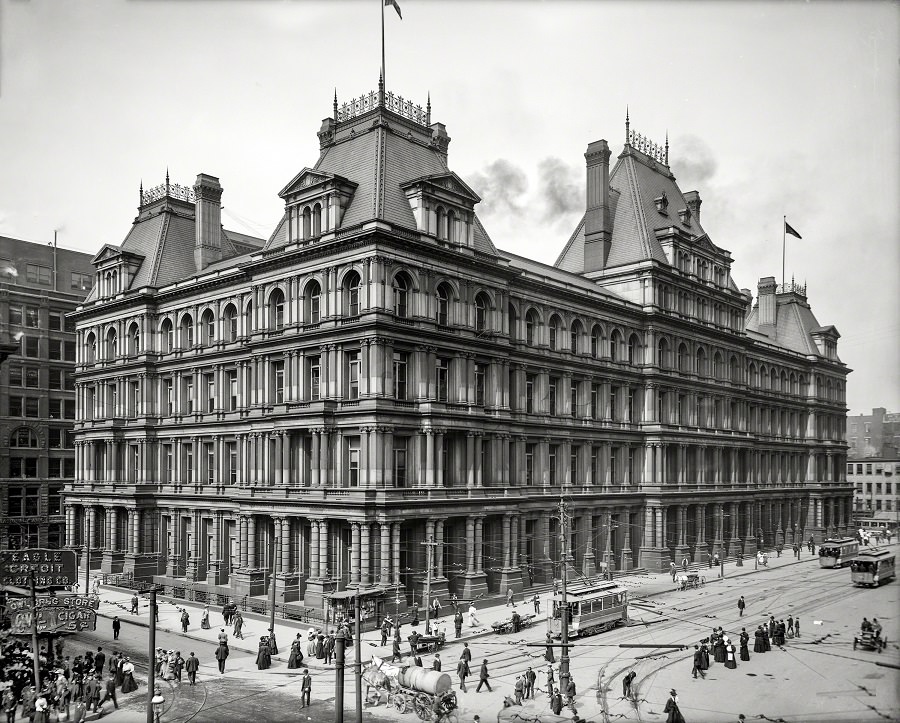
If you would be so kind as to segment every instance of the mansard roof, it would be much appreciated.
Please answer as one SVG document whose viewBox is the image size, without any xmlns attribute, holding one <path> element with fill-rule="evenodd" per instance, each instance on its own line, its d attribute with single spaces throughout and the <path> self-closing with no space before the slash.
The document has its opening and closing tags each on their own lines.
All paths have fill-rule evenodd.
<svg viewBox="0 0 900 723">
<path fill-rule="evenodd" d="M 745 321 L 745 329 L 749 338 L 755 339 L 806 355 L 821 355 L 813 338 L 813 334 L 824 333 L 839 335 L 833 325 L 822 327 L 819 323 L 803 295 L 794 292 L 776 294 L 776 323 L 771 326 L 760 325 L 758 304 L 753 306 Z"/>
</svg>

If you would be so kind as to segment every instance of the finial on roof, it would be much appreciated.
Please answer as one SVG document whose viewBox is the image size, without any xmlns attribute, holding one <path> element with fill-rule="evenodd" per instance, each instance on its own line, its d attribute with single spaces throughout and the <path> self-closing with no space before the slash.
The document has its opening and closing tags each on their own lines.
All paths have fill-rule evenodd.
<svg viewBox="0 0 900 723">
<path fill-rule="evenodd" d="M 431 108 L 430 93 L 430 89 L 427 94 L 426 117 L 426 125 L 431 126 Z"/>
<path fill-rule="evenodd" d="M 379 105 L 384 107 L 384 86 L 383 71 L 380 71 L 379 76 L 378 92 L 379 98 Z"/>
<path fill-rule="evenodd" d="M 143 203 L 143 189 L 142 180 L 141 178 L 139 189 L 139 207 L 144 204 Z"/>
<path fill-rule="evenodd" d="M 167 166 L 165 181 L 166 187 L 167 196 L 169 194 L 168 193 L 170 182 L 169 170 Z"/>
<path fill-rule="evenodd" d="M 668 166 L 669 164 L 669 147 L 668 132 L 666 129 L 665 140 L 665 165 Z"/>
<path fill-rule="evenodd" d="M 630 121 L 629 112 L 629 107 L 630 106 L 626 105 L 626 112 L 625 135 L 625 144 L 628 145 L 629 143 Z"/>
<path fill-rule="evenodd" d="M 338 101 L 337 99 L 336 86 L 334 90 L 333 105 L 333 117 L 336 122 L 338 119 Z"/>
</svg>

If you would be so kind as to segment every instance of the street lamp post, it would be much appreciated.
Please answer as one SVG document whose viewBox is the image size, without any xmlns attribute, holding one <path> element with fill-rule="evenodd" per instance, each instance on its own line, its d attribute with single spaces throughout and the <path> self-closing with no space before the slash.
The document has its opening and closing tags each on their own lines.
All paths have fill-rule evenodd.
<svg viewBox="0 0 900 723">
<path fill-rule="evenodd" d="M 154 690 L 154 694 L 151 700 L 153 719 L 153 723 L 160 723 L 163 706 L 165 702 L 165 698 L 161 694 L 160 689 L 157 685 Z"/>
</svg>

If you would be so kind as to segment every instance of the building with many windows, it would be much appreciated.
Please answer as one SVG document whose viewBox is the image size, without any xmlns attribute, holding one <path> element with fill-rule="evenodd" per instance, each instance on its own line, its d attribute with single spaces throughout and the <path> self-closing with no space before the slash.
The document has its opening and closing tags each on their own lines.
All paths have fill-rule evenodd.
<svg viewBox="0 0 900 723">
<path fill-rule="evenodd" d="M 852 459 L 900 457 L 900 413 L 890 413 L 884 408 L 874 408 L 869 416 L 861 414 L 848 416 L 847 427 L 848 457 Z"/>
<path fill-rule="evenodd" d="M 434 543 L 432 590 L 464 597 L 526 587 L 557 575 L 562 549 L 556 503 L 564 494 L 571 514 L 565 545 L 575 568 L 589 575 L 608 561 L 613 568 L 666 568 L 672 560 L 754 552 L 759 541 L 769 545 L 846 532 L 852 509 L 852 487 L 845 481 L 845 366 L 837 355 L 837 330 L 818 324 L 802 287 L 761 279 L 756 296 L 731 281 L 732 257 L 703 231 L 698 192 L 682 193 L 668 164 L 668 152 L 626 127 L 625 142 L 612 170 L 606 140 L 586 148 L 586 213 L 552 266 L 497 249 L 475 212 L 479 195 L 448 167 L 448 131 L 424 108 L 380 89 L 334 108 L 319 130 L 320 157 L 281 188 L 285 214 L 264 243 L 222 229 L 219 179 L 201 173 L 192 188 L 166 184 L 141 194 L 137 218 L 120 246 L 105 246 L 94 259 L 95 289 L 75 315 L 78 331 L 76 479 L 66 492 L 67 545 L 95 549 L 92 566 L 220 595 L 264 595 L 273 571 L 278 600 L 320 609 L 325 597 L 355 587 L 420 598 L 429 540 Z"/>
<path fill-rule="evenodd" d="M 900 521 L 900 454 L 885 458 L 880 457 L 851 460 L 847 462 L 847 479 L 854 487 L 854 509 L 857 518 L 877 519 L 896 524 Z"/>
<path fill-rule="evenodd" d="M 88 254 L 0 236 L 0 340 L 7 347 L 8 357 L 0 366 L 0 550 L 27 547 L 60 547 L 64 540 L 64 517 L 61 504 L 63 485 L 74 478 L 75 462 L 73 427 L 75 416 L 74 372 L 76 352 L 74 322 L 66 317 L 89 293 L 94 270 Z"/>
</svg>

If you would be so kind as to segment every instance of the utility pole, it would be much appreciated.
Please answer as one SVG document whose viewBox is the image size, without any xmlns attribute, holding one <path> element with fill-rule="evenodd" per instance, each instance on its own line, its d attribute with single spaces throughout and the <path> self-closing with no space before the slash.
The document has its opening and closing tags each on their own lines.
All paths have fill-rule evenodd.
<svg viewBox="0 0 900 723">
<path fill-rule="evenodd" d="M 437 544 L 433 539 L 433 537 L 429 537 L 429 539 L 421 544 L 426 545 L 426 584 L 424 601 L 426 610 L 425 611 L 426 622 L 425 629 L 427 635 L 431 635 L 430 618 L 430 592 L 431 576 L 433 564 L 433 550 Z"/>
<path fill-rule="evenodd" d="M 355 659 L 354 668 L 356 683 L 356 721 L 362 721 L 362 672 L 361 649 L 362 645 L 361 636 L 361 609 L 360 592 L 358 588 L 354 597 L 355 605 Z"/>
<path fill-rule="evenodd" d="M 277 651 L 277 644 L 275 638 L 275 617 L 276 595 L 276 566 L 281 554 L 281 546 L 282 542 L 280 536 L 274 540 L 272 547 L 272 555 L 271 574 L 269 590 L 269 623 L 270 643 L 269 647 L 270 651 Z"/>
<path fill-rule="evenodd" d="M 156 637 L 156 610 L 157 606 L 156 595 L 157 591 L 155 585 L 149 590 L 150 599 L 149 643 L 148 641 L 149 654 L 148 687 L 147 700 L 146 719 L 147 723 L 154 723 L 154 714 L 152 700 L 154 696 L 155 688 L 155 673 L 156 653 L 155 649 Z"/>
<path fill-rule="evenodd" d="M 39 653 L 37 629 L 37 619 L 38 615 L 36 599 L 35 576 L 34 569 L 30 574 L 30 578 L 29 582 L 30 586 L 31 618 L 31 628 L 33 659 L 33 669 L 35 685 L 35 694 L 39 696 L 41 689 Z"/>
<path fill-rule="evenodd" d="M 560 611 L 561 633 L 561 650 L 559 674 L 561 692 L 565 694 L 570 676 L 569 668 L 568 641 L 567 575 L 566 569 L 568 553 L 567 518 L 567 507 L 561 491 L 559 506 L 562 562 L 561 583 L 561 606 Z"/>
</svg>

